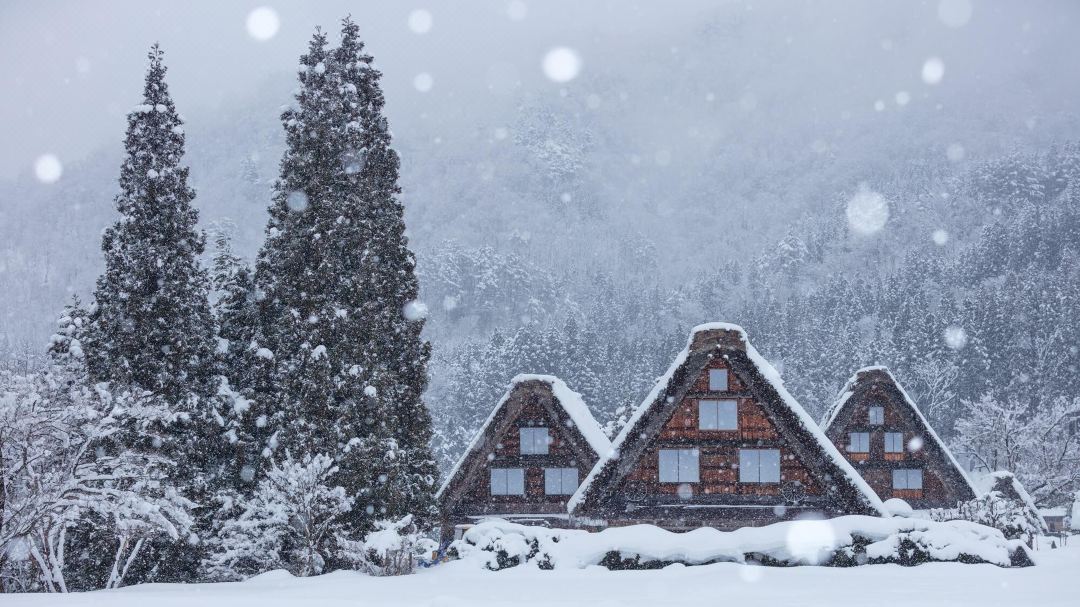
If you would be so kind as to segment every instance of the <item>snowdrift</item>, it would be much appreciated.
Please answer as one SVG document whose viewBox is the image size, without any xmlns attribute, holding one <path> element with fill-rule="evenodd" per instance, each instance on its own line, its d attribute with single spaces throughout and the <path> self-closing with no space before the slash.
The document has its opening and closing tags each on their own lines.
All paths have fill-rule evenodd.
<svg viewBox="0 0 1080 607">
<path fill-rule="evenodd" d="M 1034 564 L 1029 553 L 1020 540 L 1008 540 L 996 529 L 965 521 L 938 522 L 918 519 L 847 516 L 832 519 L 789 521 L 762 527 L 723 532 L 709 527 L 676 534 L 648 524 L 610 528 L 594 533 L 581 530 L 556 529 L 522 525 L 499 519 L 485 521 L 467 530 L 451 547 L 464 561 L 492 571 L 522 565 L 545 569 L 582 568 L 598 564 L 612 569 L 654 569 L 672 564 L 697 565 L 721 562 L 752 563 L 770 566 L 818 565 L 844 567 L 868 564 L 893 563 L 908 566 L 931 562 L 987 563 L 1003 567 L 1022 567 Z"/>
</svg>

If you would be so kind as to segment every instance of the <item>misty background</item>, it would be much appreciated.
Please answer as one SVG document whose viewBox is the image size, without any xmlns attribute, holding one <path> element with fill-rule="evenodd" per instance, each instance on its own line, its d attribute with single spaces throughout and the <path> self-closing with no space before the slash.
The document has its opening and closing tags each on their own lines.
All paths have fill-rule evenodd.
<svg viewBox="0 0 1080 607">
<path fill-rule="evenodd" d="M 73 293 L 87 298 L 101 269 L 100 232 L 112 221 L 126 114 L 140 99 L 146 51 L 157 40 L 165 51 L 170 89 L 186 124 L 188 161 L 203 226 L 227 225 L 239 252 L 251 260 L 259 249 L 284 138 L 278 116 L 296 86 L 295 65 L 316 25 L 335 35 L 341 16 L 352 14 L 383 77 L 387 113 L 402 162 L 402 199 L 429 316 L 426 330 L 435 347 L 428 401 L 440 426 L 444 464 L 489 411 L 507 381 L 517 372 L 560 372 L 608 424 L 640 399 L 695 323 L 721 319 L 744 325 L 808 409 L 818 414 L 858 364 L 890 363 L 925 396 L 935 379 L 920 376 L 915 353 L 929 351 L 960 370 L 934 421 L 948 431 L 962 397 L 976 398 L 986 387 L 976 381 L 995 355 L 974 359 L 967 341 L 1010 340 L 993 332 L 1020 319 L 1007 313 L 979 327 L 974 303 L 1028 269 L 1005 264 L 974 271 L 977 259 L 1017 257 L 990 245 L 985 231 L 1020 214 L 1024 205 L 1059 199 L 1074 176 L 1057 151 L 1080 137 L 1077 109 L 1080 5 L 1072 2 L 582 2 L 206 2 L 5 2 L 0 12 L 0 352 L 9 365 L 27 367 L 43 354 L 56 317 Z M 1036 377 L 1075 372 L 1077 356 L 1070 334 L 1056 334 L 1029 347 L 1052 353 L 1055 366 L 1019 374 L 999 388 L 1014 396 Z M 582 64 L 576 78 L 556 83 L 541 69 L 545 54 L 555 47 L 574 49 Z M 266 41 L 251 35 L 245 23 L 252 10 L 265 5 L 277 12 L 281 28 Z M 884 207 L 884 223 L 864 231 L 850 213 L 853 200 Z M 1024 317 L 1038 327 L 1071 322 L 1076 308 L 1053 298 L 1040 304 L 1065 317 Z M 57 157 L 63 172 L 41 179 L 34 166 L 45 154 Z M 1055 264 L 1073 253 L 1073 233 L 1056 237 Z M 1013 185 L 1043 180 L 1020 200 Z M 1071 379 L 1054 384 L 1047 399 L 1073 388 Z M 409 19 L 416 9 L 431 15 L 430 27 Z M 1056 265 L 1041 268 L 1048 280 L 1063 273 Z M 1018 297 L 1006 304 L 1033 310 Z M 922 324 L 919 337 L 900 333 Z"/>
</svg>

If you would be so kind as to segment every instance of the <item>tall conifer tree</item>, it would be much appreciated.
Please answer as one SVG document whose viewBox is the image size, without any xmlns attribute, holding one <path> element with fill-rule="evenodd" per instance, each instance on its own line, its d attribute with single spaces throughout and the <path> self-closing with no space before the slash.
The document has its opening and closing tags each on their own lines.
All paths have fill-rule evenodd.
<svg viewBox="0 0 1080 607">
<path fill-rule="evenodd" d="M 421 399 L 427 381 L 426 366 L 431 347 L 419 337 L 423 323 L 413 256 L 408 248 L 397 182 L 399 159 L 391 147 L 378 73 L 358 38 L 358 27 L 346 18 L 340 48 L 329 50 L 325 34 L 317 31 L 301 61 L 300 83 L 295 105 L 281 115 L 288 143 L 271 207 L 266 243 L 257 260 L 256 283 L 263 297 L 263 334 L 276 368 L 272 397 L 276 403 L 273 419 L 286 448 L 330 455 L 340 463 L 339 483 L 360 495 L 352 520 L 358 532 L 367 529 L 375 518 L 391 518 L 412 512 L 424 524 L 434 516 L 433 492 L 437 471 L 430 449 L 431 418 Z"/>
</svg>

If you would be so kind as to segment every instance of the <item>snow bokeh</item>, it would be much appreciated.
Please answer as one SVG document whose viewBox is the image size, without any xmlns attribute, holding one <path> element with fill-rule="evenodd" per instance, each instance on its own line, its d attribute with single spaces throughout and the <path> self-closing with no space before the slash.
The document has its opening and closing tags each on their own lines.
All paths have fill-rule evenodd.
<svg viewBox="0 0 1080 607">
<path fill-rule="evenodd" d="M 425 319 L 428 314 L 428 306 L 423 302 L 419 300 L 413 300 L 405 305 L 403 309 L 403 314 L 407 321 L 417 321 Z"/>
<path fill-rule="evenodd" d="M 63 171 L 62 163 L 55 154 L 47 153 L 40 156 L 35 160 L 34 167 L 35 178 L 42 183 L 49 184 L 57 182 L 62 175 Z"/>
<path fill-rule="evenodd" d="M 902 106 L 906 106 L 911 100 L 911 96 L 909 92 L 905 91 L 898 91 L 895 96 L 895 101 L 897 105 Z"/>
<path fill-rule="evenodd" d="M 968 341 L 968 337 L 965 330 L 961 327 L 953 325 L 946 328 L 943 337 L 945 342 L 948 347 L 954 350 L 959 350 L 965 347 Z"/>
<path fill-rule="evenodd" d="M 275 37 L 280 28 L 280 19 L 277 12 L 272 7 L 262 6 L 251 11 L 248 15 L 246 21 L 246 28 L 250 36 L 257 41 L 267 41 Z"/>
<path fill-rule="evenodd" d="M 940 0 L 937 9 L 938 18 L 945 25 L 952 28 L 959 28 L 965 26 L 970 21 L 973 11 L 973 7 L 970 0 Z"/>
<path fill-rule="evenodd" d="M 425 9 L 416 9 L 410 12 L 407 22 L 410 30 L 415 34 L 422 35 L 430 32 L 433 26 L 433 16 L 431 12 Z"/>
<path fill-rule="evenodd" d="M 832 526 L 829 521 L 817 519 L 795 520 L 788 529 L 786 537 L 786 545 L 789 552 L 796 560 L 808 564 L 819 564 L 834 550 L 837 538 Z"/>
<path fill-rule="evenodd" d="M 949 161 L 954 162 L 962 161 L 966 155 L 966 150 L 960 143 L 951 143 L 946 150 L 946 156 Z"/>
<path fill-rule="evenodd" d="M 577 77 L 582 66 L 581 58 L 575 50 L 567 47 L 555 47 L 547 52 L 543 59 L 542 64 L 543 71 L 547 78 L 555 82 L 562 83 L 571 81 Z"/>
<path fill-rule="evenodd" d="M 931 236 L 932 240 L 936 245 L 940 246 L 944 246 L 949 240 L 949 235 L 947 231 L 943 229 L 934 230 Z"/>
<path fill-rule="evenodd" d="M 308 197 L 304 192 L 297 190 L 288 193 L 286 201 L 288 207 L 291 211 L 298 212 L 304 211 L 308 207 L 309 203 Z"/>
<path fill-rule="evenodd" d="M 527 4 L 521 0 L 512 0 L 507 4 L 506 13 L 509 18 L 514 21 L 521 21 L 526 18 L 528 11 Z"/>
<path fill-rule="evenodd" d="M 430 73 L 423 72 L 416 75 L 413 80 L 413 85 L 416 90 L 422 93 L 428 92 L 433 88 L 434 80 Z"/>
<path fill-rule="evenodd" d="M 849 201 L 846 208 L 846 215 L 848 226 L 853 232 L 865 236 L 872 235 L 883 229 L 889 218 L 889 205 L 882 195 L 871 190 L 867 186 L 861 185 L 857 193 Z"/>
<path fill-rule="evenodd" d="M 944 75 L 945 67 L 943 60 L 937 57 L 931 57 L 924 62 L 921 73 L 922 80 L 927 84 L 932 85 L 940 83 Z"/>
</svg>

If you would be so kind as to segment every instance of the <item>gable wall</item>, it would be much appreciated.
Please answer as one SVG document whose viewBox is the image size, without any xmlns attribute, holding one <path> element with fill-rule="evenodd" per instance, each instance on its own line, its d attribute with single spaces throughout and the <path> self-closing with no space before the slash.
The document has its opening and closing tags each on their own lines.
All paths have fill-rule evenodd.
<svg viewBox="0 0 1080 607">
<path fill-rule="evenodd" d="M 944 454 L 939 452 L 917 418 L 898 394 L 879 381 L 875 381 L 869 386 L 856 386 L 855 393 L 845 405 L 851 412 L 841 412 L 846 421 L 841 425 L 834 424 L 828 431 L 828 436 L 882 500 L 896 497 L 907 501 L 915 508 L 942 507 L 953 507 L 966 491 L 966 487 L 956 487 L 952 476 L 946 472 L 951 465 Z M 893 490 L 892 485 L 892 471 L 899 468 L 923 468 L 923 490 Z M 870 450 L 868 454 L 848 452 L 850 432 L 868 432 L 870 436 Z M 903 432 L 904 453 L 884 453 L 885 432 Z M 883 426 L 870 426 L 869 421 L 869 407 L 881 405 L 885 408 L 884 422 Z M 917 436 L 924 441 L 924 448 L 913 451 L 909 447 L 910 441 Z"/>
<path fill-rule="evenodd" d="M 576 430 L 567 425 L 569 417 L 562 413 L 561 418 L 552 416 L 541 402 L 553 402 L 550 393 L 538 393 L 532 390 L 524 390 L 510 397 L 524 400 L 519 412 L 499 436 L 493 450 L 487 453 L 471 454 L 472 458 L 481 458 L 479 469 L 468 481 L 462 499 L 443 515 L 453 518 L 457 515 L 504 513 L 511 514 L 565 514 L 568 495 L 545 495 L 544 468 L 577 468 L 579 482 L 585 479 L 597 457 L 592 455 L 584 461 L 577 455 L 570 442 L 572 436 L 583 446 L 585 441 Z M 525 496 L 491 495 L 490 472 L 492 468 L 525 468 Z M 520 450 L 520 427 L 547 427 L 552 441 L 547 455 L 521 455 Z M 504 426 L 507 420 L 503 418 L 489 426 L 493 428 Z M 507 403 L 503 410 L 517 409 L 511 403 Z M 561 413 L 561 407 L 556 403 L 553 408 Z M 471 469 L 472 461 L 466 467 Z"/>
<path fill-rule="evenodd" d="M 700 483 L 689 483 L 694 496 L 723 494 L 737 496 L 780 496 L 781 484 L 739 483 L 738 448 L 779 448 L 781 453 L 781 483 L 799 481 L 808 495 L 820 495 L 823 490 L 810 471 L 796 458 L 767 416 L 764 407 L 746 395 L 746 387 L 721 357 L 711 361 L 694 383 L 687 398 L 682 401 L 662 428 L 660 434 L 646 450 L 636 466 L 626 479 L 625 491 L 641 495 L 673 495 L 678 493 L 680 483 L 659 483 L 659 450 L 665 448 L 698 449 Z M 738 394 L 738 430 L 699 430 L 698 401 L 704 398 L 731 398 L 731 394 Z M 708 394 L 708 369 L 729 368 L 729 393 Z"/>
</svg>

